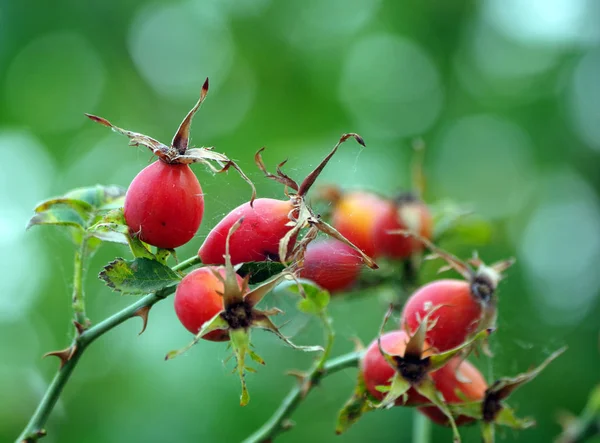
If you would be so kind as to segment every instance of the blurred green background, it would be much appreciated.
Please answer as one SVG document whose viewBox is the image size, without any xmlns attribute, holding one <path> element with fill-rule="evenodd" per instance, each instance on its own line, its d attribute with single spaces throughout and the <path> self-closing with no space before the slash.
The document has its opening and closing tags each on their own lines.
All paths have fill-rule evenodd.
<svg viewBox="0 0 600 443">
<path fill-rule="evenodd" d="M 56 369 L 57 361 L 39 359 L 42 353 L 67 346 L 72 333 L 70 303 L 73 247 L 59 229 L 44 226 L 23 232 L 35 203 L 78 186 L 115 183 L 125 186 L 151 159 L 149 152 L 127 146 L 127 140 L 85 119 L 83 112 L 98 114 L 118 125 L 167 142 L 198 95 L 203 79 L 210 76 L 211 90 L 192 127 L 192 142 L 229 154 L 254 178 L 261 196 L 281 197 L 281 188 L 257 173 L 251 156 L 260 146 L 268 146 L 264 158 L 269 166 L 289 157 L 287 172 L 301 179 L 346 131 L 360 132 L 368 144 L 362 151 L 353 141 L 343 146 L 319 181 L 369 188 L 391 195 L 409 185 L 410 143 L 415 136 L 425 139 L 429 202 L 449 199 L 470 204 L 493 223 L 492 241 L 478 250 L 488 262 L 514 255 L 519 260 L 500 289 L 499 331 L 493 339 L 494 361 L 482 358 L 477 363 L 490 379 L 523 371 L 566 343 L 570 350 L 532 383 L 515 394 L 510 403 L 522 414 L 536 417 L 538 428 L 522 432 L 500 431 L 506 441 L 549 442 L 560 430 L 555 417 L 560 410 L 580 411 L 592 386 L 599 381 L 600 253 L 600 3 L 594 0 L 393 1 L 389 0 L 215 0 L 192 2 L 84 2 L 72 0 L 53 2 L 0 0 L 0 352 L 0 441 L 12 441 L 21 432 Z M 267 333 L 254 333 L 256 348 L 268 364 L 248 380 L 252 400 L 246 408 L 238 407 L 239 382 L 222 363 L 230 353 L 223 344 L 203 342 L 179 359 L 164 363 L 165 352 L 183 346 L 191 337 L 176 319 L 170 299 L 152 309 L 148 331 L 138 338 L 139 321 L 130 321 L 100 339 L 85 354 L 48 423 L 48 442 L 86 442 L 241 441 L 269 417 L 294 382 L 284 371 L 309 367 L 312 356 L 290 350 Z M 341 438 L 333 436 L 334 416 L 354 387 L 354 369 L 327 378 L 292 416 L 297 428 L 281 436 L 279 441 L 411 441 L 412 410 L 398 408 L 368 415 Z M 334 299 L 330 307 L 337 333 L 336 354 L 352 350 L 351 336 L 368 342 L 376 335 L 385 307 L 375 290 L 358 297 Z M 215 177 L 195 165 L 206 196 L 206 216 L 196 239 L 178 251 L 180 259 L 193 255 L 212 226 L 231 209 L 249 198 L 248 186 L 234 173 Z M 92 258 L 86 282 L 89 317 L 96 322 L 134 301 L 109 291 L 95 278 L 102 265 L 127 250 L 107 244 Z M 319 326 L 297 316 L 282 330 L 302 345 L 321 341 Z M 474 245 L 451 244 L 452 252 L 468 257 Z M 435 427 L 433 441 L 450 441 L 449 431 Z M 465 441 L 478 441 L 476 428 L 463 431 Z M 276 293 L 268 304 L 290 303 Z"/>
</svg>

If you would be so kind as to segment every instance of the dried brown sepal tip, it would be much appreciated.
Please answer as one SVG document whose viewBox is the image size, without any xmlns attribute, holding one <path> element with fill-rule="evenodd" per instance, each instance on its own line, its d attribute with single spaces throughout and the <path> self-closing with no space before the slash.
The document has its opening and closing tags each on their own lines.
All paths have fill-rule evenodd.
<svg viewBox="0 0 600 443">
<path fill-rule="evenodd" d="M 248 275 L 244 280 L 240 288 L 229 253 L 231 235 L 243 224 L 243 216 L 230 229 L 226 240 L 225 269 L 225 279 L 216 271 L 215 276 L 222 281 L 224 289 L 222 294 L 224 309 L 204 324 L 196 335 L 191 343 L 179 350 L 170 351 L 166 356 L 165 360 L 171 359 L 187 351 L 203 337 L 213 331 L 219 330 L 228 332 L 236 363 L 234 370 L 240 378 L 242 391 L 240 403 L 243 407 L 250 401 L 245 379 L 246 372 L 255 372 L 254 368 L 247 366 L 246 362 L 247 356 L 256 363 L 264 365 L 264 360 L 253 351 L 250 339 L 250 332 L 254 327 L 270 331 L 292 348 L 307 351 L 323 351 L 322 346 L 297 346 L 281 333 L 276 325 L 271 321 L 270 316 L 282 313 L 279 309 L 260 310 L 255 307 L 275 286 L 285 279 L 294 278 L 290 272 L 285 270 L 252 289 L 248 287 Z"/>
<path fill-rule="evenodd" d="M 52 356 L 59 358 L 60 362 L 60 369 L 72 358 L 75 353 L 77 349 L 77 345 L 72 345 L 65 349 L 56 351 L 52 351 L 47 353 L 42 356 L 43 359 L 47 357 Z"/>
<path fill-rule="evenodd" d="M 518 418 L 513 410 L 504 402 L 517 388 L 531 381 L 541 373 L 549 364 L 566 350 L 565 346 L 550 355 L 537 367 L 527 372 L 518 375 L 514 377 L 508 377 L 502 378 L 493 383 L 486 391 L 483 399 L 475 402 L 471 401 L 463 403 L 449 404 L 448 405 L 454 417 L 467 416 L 481 421 L 483 442 L 494 442 L 494 428 L 496 424 L 518 430 L 530 428 L 535 425 L 535 421 L 530 418 Z"/>
<path fill-rule="evenodd" d="M 233 167 L 252 188 L 251 203 L 256 197 L 256 190 L 251 180 L 246 176 L 238 165 L 224 154 L 213 151 L 213 147 L 190 148 L 189 144 L 191 123 L 194 116 L 207 96 L 209 83 L 207 78 L 202 87 L 199 99 L 180 124 L 169 147 L 162 143 L 148 136 L 117 127 L 104 118 L 89 114 L 84 114 L 91 120 L 110 128 L 114 131 L 129 138 L 131 146 L 143 146 L 148 148 L 161 160 L 170 164 L 183 164 L 200 163 L 206 166 L 214 173 L 224 172 Z"/>
<path fill-rule="evenodd" d="M 280 241 L 278 254 L 282 262 L 302 262 L 308 243 L 314 239 L 319 231 L 324 233 L 342 242 L 356 250 L 366 265 L 373 269 L 378 269 L 376 262 L 347 239 L 332 226 L 321 219 L 319 215 L 315 214 L 310 206 L 306 203 L 305 196 L 340 145 L 348 139 L 353 138 L 360 144 L 364 146 L 364 140 L 358 134 L 349 133 L 342 136 L 332 150 L 308 176 L 299 184 L 281 170 L 286 161 L 281 162 L 276 169 L 276 174 L 269 173 L 264 164 L 261 154 L 265 148 L 261 148 L 255 155 L 255 161 L 258 167 L 266 177 L 275 181 L 285 186 L 285 195 L 290 198 L 293 208 L 289 215 L 291 220 L 289 226 L 292 227 Z M 302 239 L 296 243 L 292 251 L 288 254 L 290 242 L 305 228 L 309 229 Z"/>
</svg>

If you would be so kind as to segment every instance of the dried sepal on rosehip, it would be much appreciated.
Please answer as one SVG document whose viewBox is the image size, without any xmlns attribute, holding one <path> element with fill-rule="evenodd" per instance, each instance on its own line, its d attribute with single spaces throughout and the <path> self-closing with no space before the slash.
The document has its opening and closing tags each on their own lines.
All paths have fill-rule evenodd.
<svg viewBox="0 0 600 443">
<path fill-rule="evenodd" d="M 394 405 L 403 406 L 415 406 L 425 404 L 433 404 L 443 412 L 452 428 L 455 441 L 460 441 L 454 418 L 440 394 L 436 389 L 430 373 L 441 368 L 457 355 L 477 341 L 486 338 L 492 330 L 484 330 L 456 348 L 436 354 L 424 339 L 430 325 L 428 314 L 412 336 L 403 330 L 383 334 L 383 328 L 392 313 L 391 308 L 386 316 L 377 339 L 371 343 L 361 360 L 358 386 L 352 398 L 348 401 L 338 417 L 337 433 L 344 431 L 359 418 L 361 414 L 370 410 L 390 407 Z M 436 307 L 431 314 L 441 307 Z"/>
<path fill-rule="evenodd" d="M 250 336 L 250 329 L 255 328 L 265 329 L 272 332 L 287 344 L 295 349 L 306 351 L 323 351 L 322 346 L 297 346 L 281 333 L 269 317 L 282 312 L 275 308 L 268 310 L 260 310 L 255 307 L 274 287 L 286 278 L 295 278 L 292 272 L 285 271 L 269 279 L 253 289 L 248 288 L 248 275 L 241 284 L 230 259 L 229 248 L 230 239 L 235 231 L 243 224 L 243 219 L 239 219 L 231 228 L 226 239 L 225 269 L 224 274 L 217 269 L 213 270 L 214 276 L 222 283 L 223 292 L 219 294 L 222 298 L 222 309 L 207 321 L 203 323 L 192 342 L 182 349 L 169 352 L 165 359 L 171 359 L 183 353 L 204 338 L 212 340 L 220 341 L 229 339 L 236 359 L 235 371 L 240 377 L 242 389 L 240 404 L 244 406 L 249 402 L 249 395 L 246 387 L 245 378 L 246 371 L 254 372 L 253 368 L 246 366 L 247 355 L 254 361 L 261 364 L 265 362 L 251 349 Z"/>
<path fill-rule="evenodd" d="M 482 435 L 484 443 L 492 443 L 494 439 L 494 428 L 496 424 L 514 429 L 525 429 L 535 425 L 535 421 L 529 418 L 521 419 L 516 416 L 514 410 L 503 402 L 518 388 L 531 381 L 541 373 L 548 365 L 565 351 L 567 347 L 563 347 L 550 355 L 537 367 L 514 377 L 507 377 L 501 378 L 495 382 L 486 390 L 482 400 L 447 405 L 455 416 L 466 416 L 480 421 L 482 426 Z"/>
<path fill-rule="evenodd" d="M 284 262 L 295 261 L 301 258 L 308 242 L 316 236 L 317 231 L 321 231 L 356 249 L 356 247 L 332 227 L 320 219 L 306 203 L 305 196 L 323 169 L 342 143 L 353 137 L 363 147 L 365 143 L 359 135 L 351 133 L 342 136 L 332 150 L 312 172 L 299 184 L 280 170 L 285 162 L 278 164 L 276 175 L 267 172 L 260 153 L 264 148 L 256 153 L 255 160 L 259 168 L 267 177 L 284 185 L 287 200 L 264 198 L 256 199 L 253 207 L 246 203 L 233 210 L 213 228 L 200 248 L 198 254 L 205 264 L 222 264 L 225 245 L 225 237 L 228 230 L 242 215 L 247 222 L 231 239 L 231 259 L 234 264 L 257 261 L 274 260 Z M 371 258 L 360 252 L 363 261 L 372 268 L 378 267 Z M 302 240 L 296 244 L 296 239 L 303 228 L 310 228 Z"/>
<path fill-rule="evenodd" d="M 411 295 L 404 306 L 401 318 L 401 325 L 413 331 L 419 326 L 420 322 L 434 306 L 442 306 L 432 318 L 436 325 L 428 331 L 426 340 L 440 352 L 453 348 L 478 332 L 496 326 L 497 308 L 496 288 L 503 277 L 502 273 L 514 263 L 514 259 L 503 260 L 488 266 L 476 256 L 466 262 L 439 248 L 427 239 L 407 231 L 398 231 L 398 235 L 409 235 L 422 242 L 433 254 L 427 258 L 442 258 L 448 263 L 440 271 L 455 269 L 466 280 L 450 279 L 436 280 L 421 287 Z M 489 353 L 484 342 L 484 350 Z"/>
<path fill-rule="evenodd" d="M 165 249 L 173 249 L 187 243 L 196 233 L 201 223 L 204 211 L 204 200 L 202 190 L 198 179 L 189 167 L 190 163 L 202 163 L 215 173 L 224 172 L 231 168 L 235 169 L 252 188 L 251 202 L 255 198 L 256 192 L 253 184 L 236 163 L 223 154 L 215 152 L 210 148 L 189 148 L 190 127 L 193 117 L 206 97 L 208 90 L 208 78 L 202 88 L 199 100 L 182 121 L 169 147 L 148 136 L 119 128 L 103 118 L 93 115 L 85 114 L 92 120 L 110 128 L 114 131 L 129 138 L 131 146 L 145 146 L 151 150 L 159 159 L 143 169 L 134 179 L 128 189 L 124 204 L 124 214 L 131 233 L 147 243 Z"/>
</svg>

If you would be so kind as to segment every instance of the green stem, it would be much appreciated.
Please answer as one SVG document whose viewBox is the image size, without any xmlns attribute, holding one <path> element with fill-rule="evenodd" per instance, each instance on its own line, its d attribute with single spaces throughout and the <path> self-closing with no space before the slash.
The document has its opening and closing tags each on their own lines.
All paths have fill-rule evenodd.
<svg viewBox="0 0 600 443">
<path fill-rule="evenodd" d="M 570 417 L 564 425 L 564 429 L 562 433 L 556 440 L 557 443 L 580 443 L 588 440 L 596 436 L 600 435 L 600 384 L 593 389 L 587 404 L 579 417 Z"/>
<path fill-rule="evenodd" d="M 324 326 L 325 331 L 326 343 L 324 351 L 321 357 L 318 361 L 314 370 L 314 371 L 318 371 L 322 370 L 327 360 L 331 354 L 335 337 L 335 331 L 334 331 L 331 318 L 327 314 L 325 310 L 320 316 Z"/>
<path fill-rule="evenodd" d="M 259 429 L 244 441 L 244 443 L 258 443 L 271 441 L 276 436 L 289 428 L 287 420 L 295 410 L 308 393 L 321 379 L 344 369 L 357 366 L 363 352 L 352 352 L 330 360 L 325 362 L 319 370 L 317 365 L 313 371 L 304 378 L 303 382 L 298 384 L 290 391 L 272 417 Z"/>
<path fill-rule="evenodd" d="M 177 285 L 174 285 L 143 297 L 136 302 L 108 318 L 84 331 L 75 337 L 69 349 L 73 350 L 71 355 L 61 366 L 27 425 L 16 442 L 35 442 L 46 434 L 44 426 L 70 376 L 86 348 L 95 340 L 107 332 L 130 318 L 137 316 L 141 308 L 149 308 L 175 291 Z M 198 256 L 194 256 L 173 267 L 173 271 L 182 271 L 201 262 Z"/>
<path fill-rule="evenodd" d="M 88 327 L 90 323 L 85 314 L 85 306 L 83 285 L 84 269 L 84 264 L 87 258 L 88 250 L 88 239 L 86 235 L 83 235 L 80 243 L 79 250 L 75 252 L 72 302 L 72 307 L 74 315 L 75 321 L 84 328 Z"/>
<path fill-rule="evenodd" d="M 415 409 L 413 413 L 413 428 L 412 443 L 429 443 L 431 440 L 431 421 L 425 416 Z"/>
</svg>

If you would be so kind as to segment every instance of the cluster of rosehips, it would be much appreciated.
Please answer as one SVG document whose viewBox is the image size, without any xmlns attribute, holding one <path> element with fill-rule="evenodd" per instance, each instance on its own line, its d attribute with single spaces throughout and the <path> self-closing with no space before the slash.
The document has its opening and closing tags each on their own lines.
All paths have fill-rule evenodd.
<svg viewBox="0 0 600 443">
<path fill-rule="evenodd" d="M 242 405 L 248 401 L 244 380 L 246 356 L 259 363 L 264 363 L 249 347 L 250 328 L 268 329 L 293 346 L 268 318 L 279 310 L 260 311 L 256 306 L 271 289 L 285 279 L 307 278 L 331 292 L 347 290 L 356 282 L 363 265 L 378 268 L 373 259 L 409 260 L 426 246 L 462 275 L 466 280 L 439 280 L 425 285 L 411 295 L 404 307 L 398 330 L 381 335 L 366 350 L 361 361 L 360 376 L 365 389 L 360 394 L 364 408 L 396 405 L 420 405 L 419 410 L 435 422 L 452 426 L 457 437 L 456 426 L 475 420 L 473 415 L 461 415 L 448 407 L 453 403 L 488 402 L 483 414 L 496 416 L 501 407 L 491 401 L 490 390 L 480 372 L 465 359 L 468 352 L 487 338 L 487 334 L 495 327 L 496 305 L 495 291 L 504 271 L 512 262 L 506 261 L 487 266 L 477 258 L 465 263 L 430 244 L 433 222 L 427 206 L 415 195 L 405 194 L 396 199 L 387 199 L 364 191 L 344 192 L 330 188 L 326 196 L 332 207 L 330 225 L 305 202 L 307 193 L 340 144 L 351 138 L 364 145 L 362 138 L 356 134 L 345 134 L 316 169 L 299 184 L 283 172 L 281 162 L 275 175 L 266 171 L 259 150 L 254 159 L 266 177 L 285 185 L 286 199 L 255 198 L 231 211 L 211 230 L 198 252 L 204 266 L 187 274 L 178 286 L 174 300 L 176 313 L 182 324 L 199 339 L 218 341 L 230 340 L 237 360 L 237 370 L 242 380 Z M 164 249 L 174 249 L 192 240 L 202 221 L 204 202 L 201 186 L 188 164 L 196 162 L 205 163 L 218 173 L 233 167 L 248 179 L 234 162 L 208 148 L 188 148 L 190 121 L 208 92 L 207 80 L 199 101 L 182 122 L 170 146 L 143 135 L 120 129 L 100 117 L 91 118 L 129 137 L 132 144 L 149 147 L 160 158 L 139 173 L 128 189 L 124 204 L 124 217 L 131 235 L 148 244 Z M 235 272 L 235 265 L 272 260 L 286 264 L 285 270 L 255 287 Z M 350 424 L 358 415 L 345 410 Z M 329 235 L 328 239 L 316 239 L 319 231 Z M 172 358 L 182 351 L 167 354 Z"/>
</svg>

